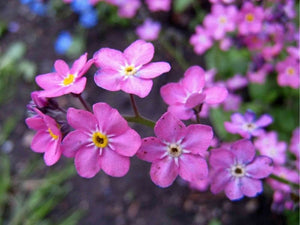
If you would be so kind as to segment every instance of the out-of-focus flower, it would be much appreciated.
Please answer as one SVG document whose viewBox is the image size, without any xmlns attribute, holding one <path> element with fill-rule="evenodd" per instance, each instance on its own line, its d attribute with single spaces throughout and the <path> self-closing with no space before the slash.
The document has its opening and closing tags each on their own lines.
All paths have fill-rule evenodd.
<svg viewBox="0 0 300 225">
<path fill-rule="evenodd" d="M 286 59 L 277 63 L 276 68 L 277 73 L 278 71 L 277 81 L 280 86 L 289 86 L 295 89 L 299 88 L 300 84 L 300 82 L 299 75 L 300 77 L 299 70 L 299 61 L 298 61 L 293 57 L 287 57 Z"/>
<path fill-rule="evenodd" d="M 193 45 L 195 53 L 201 55 L 213 45 L 213 42 L 211 37 L 208 31 L 201 26 L 199 25 L 197 26 L 196 27 L 196 33 L 192 35 L 189 41 L 191 45 Z"/>
<path fill-rule="evenodd" d="M 66 53 L 72 45 L 73 39 L 71 35 L 68 31 L 64 31 L 60 32 L 55 42 L 55 49 L 56 53 L 61 54 L 61 55 Z"/>
<path fill-rule="evenodd" d="M 159 35 L 161 27 L 161 24 L 158 22 L 156 22 L 148 18 L 148 19 L 145 20 L 143 24 L 137 27 L 136 32 L 140 39 L 142 39 L 146 41 L 152 41 L 157 39 Z"/>
<path fill-rule="evenodd" d="M 170 11 L 171 7 L 171 0 L 146 0 L 146 3 L 150 11 L 154 12 L 159 11 Z"/>
</svg>

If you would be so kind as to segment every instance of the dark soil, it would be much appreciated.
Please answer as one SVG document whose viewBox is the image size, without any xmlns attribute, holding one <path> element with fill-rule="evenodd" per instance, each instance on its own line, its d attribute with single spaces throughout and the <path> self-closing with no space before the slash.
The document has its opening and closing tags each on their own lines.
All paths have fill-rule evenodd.
<svg viewBox="0 0 300 225">
<path fill-rule="evenodd" d="M 234 202 L 229 201 L 223 194 L 214 195 L 209 192 L 200 193 L 192 190 L 181 180 L 177 180 L 171 187 L 163 189 L 153 184 L 149 176 L 150 164 L 139 160 L 134 157 L 129 173 L 124 178 L 112 178 L 101 172 L 95 177 L 91 179 L 86 179 L 76 176 L 71 179 L 72 190 L 62 204 L 58 205 L 54 211 L 61 215 L 64 209 L 73 208 L 83 209 L 87 212 L 78 224 L 91 225 L 171 225 L 197 225 L 206 224 L 215 218 L 221 221 L 223 225 L 265 225 L 269 224 L 280 225 L 285 224 L 284 218 L 270 211 L 271 198 L 263 196 L 252 199 L 246 198 L 240 201 Z M 54 41 L 59 31 L 66 28 L 73 29 L 72 22 L 76 21 L 76 15 L 64 21 L 49 17 L 40 17 L 32 15 L 26 7 L 22 5 L 16 0 L 0 0 L 0 19 L 8 23 L 13 21 L 19 23 L 20 27 L 16 33 L 7 33 L 1 40 L 0 50 L 4 51 L 8 45 L 16 41 L 23 41 L 27 46 L 26 58 L 36 63 L 38 67 L 38 74 L 46 73 L 52 70 L 53 63 L 56 59 L 61 57 L 55 54 L 53 47 Z M 30 92 L 38 89 L 37 85 L 20 80 L 14 88 L 18 88 L 16 94 L 0 111 L 0 120 L 4 121 L 8 115 L 19 111 L 22 120 L 17 126 L 10 138 L 14 143 L 14 149 L 10 154 L 14 171 L 16 171 L 20 162 L 26 162 L 35 155 L 22 141 L 28 130 L 23 122 L 26 117 L 26 105 L 30 99 Z M 150 95 L 144 99 L 136 99 L 143 115 L 156 121 L 167 108 L 159 96 L 159 87 L 169 81 L 177 81 L 184 72 L 174 61 L 170 55 L 163 50 L 162 46 L 155 42 L 156 50 L 154 62 L 161 60 L 170 62 L 172 66 L 171 72 L 155 80 L 154 87 Z M 86 30 L 86 34 L 88 38 L 87 49 L 90 58 L 95 51 L 104 46 L 122 50 L 130 44 L 127 39 L 130 28 L 111 27 L 105 32 L 101 31 L 99 35 L 97 29 Z M 94 83 L 93 84 L 92 71 L 89 75 L 89 82 L 85 96 L 91 104 L 100 101 L 108 102 L 112 107 L 119 109 L 122 114 L 132 114 L 128 96 L 121 92 L 110 93 L 97 87 Z M 191 48 L 187 46 L 186 58 L 191 64 L 199 64 L 203 62 L 193 54 Z M 152 135 L 153 131 L 147 127 L 131 125 L 144 136 Z M 183 28 L 179 26 L 180 35 L 185 35 Z M 53 167 L 62 166 L 65 161 L 63 160 Z"/>
</svg>

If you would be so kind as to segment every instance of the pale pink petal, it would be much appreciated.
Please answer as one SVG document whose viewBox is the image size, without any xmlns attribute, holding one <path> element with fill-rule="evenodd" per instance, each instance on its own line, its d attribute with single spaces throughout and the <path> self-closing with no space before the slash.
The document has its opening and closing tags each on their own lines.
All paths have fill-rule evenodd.
<svg viewBox="0 0 300 225">
<path fill-rule="evenodd" d="M 76 169 L 78 173 L 81 177 L 90 178 L 94 177 L 100 170 L 101 169 L 101 165 L 99 153 L 99 150 L 94 147 L 88 147 L 82 146 L 77 152 L 75 156 L 75 161 L 74 159 Z"/>
<path fill-rule="evenodd" d="M 146 161 L 151 162 L 159 160 L 166 152 L 166 145 L 161 142 L 158 138 L 154 137 L 147 137 L 142 140 L 142 142 L 141 146 L 136 155 L 139 158 Z"/>
<path fill-rule="evenodd" d="M 191 93 L 198 92 L 202 90 L 205 84 L 205 72 L 201 67 L 197 66 L 192 66 L 188 68 L 184 74 L 184 78 L 182 79 L 182 83 L 185 88 Z"/>
<path fill-rule="evenodd" d="M 206 97 L 206 95 L 201 93 L 202 94 L 197 93 L 193 93 L 193 94 L 189 96 L 187 100 L 186 99 L 185 107 L 193 109 L 191 108 L 193 108 L 199 105 L 204 102 L 204 100 Z"/>
<path fill-rule="evenodd" d="M 186 154 L 182 154 L 179 158 L 179 174 L 184 180 L 192 182 L 197 180 L 206 178 L 208 175 L 208 168 L 206 160 L 199 156 L 200 155 Z"/>
<path fill-rule="evenodd" d="M 265 114 L 261 116 L 255 123 L 257 126 L 261 127 L 265 127 L 271 124 L 273 121 L 272 117 L 269 115 Z"/>
<path fill-rule="evenodd" d="M 52 141 L 52 139 L 49 133 L 45 130 L 41 130 L 37 132 L 33 138 L 31 144 L 31 149 L 35 152 L 39 153 L 43 153 L 43 152 L 47 151 L 47 147 L 48 143 Z"/>
<path fill-rule="evenodd" d="M 96 66 L 102 68 L 100 69 L 113 70 L 117 71 L 122 68 L 121 67 L 126 65 L 126 60 L 122 52 L 114 49 L 106 48 L 101 48 L 101 49 L 97 51 L 94 55 L 94 61 Z"/>
<path fill-rule="evenodd" d="M 240 188 L 240 179 L 231 179 L 227 184 L 225 188 L 225 193 L 227 197 L 231 200 L 238 200 L 242 198 L 244 196 Z"/>
<path fill-rule="evenodd" d="M 186 100 L 187 95 L 186 91 L 184 89 L 181 84 L 177 83 L 169 83 L 161 87 L 160 92 L 161 96 L 163 99 L 167 104 L 172 105 L 178 103 L 185 103 L 185 98 Z"/>
<path fill-rule="evenodd" d="M 94 80 L 95 82 L 98 86 L 110 91 L 117 91 L 121 89 L 120 84 L 122 82 L 122 78 L 119 72 L 115 70 L 107 69 L 100 69 L 95 73 Z"/>
<path fill-rule="evenodd" d="M 57 162 L 60 159 L 61 155 L 60 143 L 57 141 L 51 141 L 47 147 L 47 149 L 44 154 L 44 160 L 47 166 L 51 166 Z"/>
<path fill-rule="evenodd" d="M 80 130 L 76 130 L 67 134 L 66 138 L 65 136 L 64 138 L 61 146 L 63 155 L 67 157 L 75 157 L 76 152 L 83 146 L 87 145 L 87 144 L 92 142 L 92 138 L 90 137 L 85 133 Z"/>
<path fill-rule="evenodd" d="M 235 155 L 239 163 L 246 164 L 250 162 L 254 159 L 255 155 L 255 148 L 251 141 L 250 140 L 242 139 L 243 140 L 239 140 L 232 144 L 231 149 L 232 151 Z"/>
<path fill-rule="evenodd" d="M 127 157 L 120 155 L 117 153 L 113 151 L 108 149 L 104 149 L 104 150 L 101 157 L 101 162 L 102 170 L 107 174 L 114 177 L 121 177 L 125 175 L 129 171 L 130 163 L 129 157 Z"/>
<path fill-rule="evenodd" d="M 263 190 L 262 181 L 260 180 L 252 179 L 247 177 L 243 177 L 242 179 L 241 177 L 241 190 L 244 195 L 250 197 L 254 197 L 261 193 Z"/>
<path fill-rule="evenodd" d="M 266 178 L 268 176 L 273 172 L 273 165 L 272 159 L 266 156 L 259 156 L 255 158 L 254 161 L 247 165 L 246 168 L 247 175 L 253 178 L 258 179 Z"/>
<path fill-rule="evenodd" d="M 209 164 L 215 169 L 221 168 L 225 170 L 231 167 L 235 162 L 235 156 L 231 151 L 221 148 L 217 148 L 219 149 L 212 149 L 211 152 L 209 159 Z"/>
<path fill-rule="evenodd" d="M 175 116 L 179 119 L 183 120 L 187 120 L 193 118 L 195 115 L 194 111 L 191 109 L 185 107 L 184 105 L 180 104 L 176 104 L 174 105 L 170 105 L 168 108 L 168 112 L 172 113 Z"/>
<path fill-rule="evenodd" d="M 123 156 L 130 156 L 130 157 L 136 154 L 137 151 L 141 145 L 141 139 L 138 133 L 132 129 L 129 128 L 128 130 L 121 134 L 117 136 L 112 136 L 114 137 L 109 138 L 109 145 L 111 145 L 111 148 L 117 152 L 119 154 Z"/>
<path fill-rule="evenodd" d="M 58 97 L 63 95 L 66 94 L 65 88 L 61 86 L 58 86 L 52 89 L 47 89 L 40 91 L 40 97 L 44 97 L 49 98 Z"/>
<path fill-rule="evenodd" d="M 242 114 L 238 113 L 235 113 L 231 115 L 231 120 L 233 123 L 242 124 L 246 122 L 245 119 Z"/>
<path fill-rule="evenodd" d="M 162 115 L 160 119 L 157 122 L 154 128 L 154 131 L 157 137 L 162 140 L 166 141 L 170 143 L 174 143 L 180 140 L 185 136 L 186 128 L 183 122 L 181 121 L 169 112 L 166 112 L 166 113 Z"/>
<path fill-rule="evenodd" d="M 212 87 L 205 90 L 204 92 L 205 96 L 206 94 L 205 103 L 210 104 L 218 104 L 224 101 L 226 98 L 228 94 L 228 92 L 226 88 L 220 87 L 215 87 L 217 86 L 213 87 Z"/>
<path fill-rule="evenodd" d="M 95 131 L 97 127 L 97 121 L 94 115 L 90 112 L 84 110 L 80 110 L 73 108 L 69 108 L 67 112 L 67 120 L 70 125 L 75 129 L 81 129 L 87 131 Z"/>
<path fill-rule="evenodd" d="M 189 125 L 186 129 L 186 134 L 183 140 L 182 141 L 182 147 L 186 150 L 190 151 L 194 154 L 201 154 L 203 157 L 204 155 L 211 143 L 213 136 L 213 132 L 211 127 L 207 125 L 197 124 L 191 124 L 193 125 Z"/>
<path fill-rule="evenodd" d="M 66 77 L 69 73 L 69 67 L 67 63 L 66 65 L 66 62 L 62 60 L 56 60 L 54 66 L 56 71 L 58 75 L 62 78 Z"/>
<path fill-rule="evenodd" d="M 70 74 L 77 74 L 77 76 L 82 69 L 86 63 L 87 59 L 87 53 L 83 54 L 82 57 L 81 55 L 79 59 L 75 60 L 75 62 L 73 64 L 71 69 L 70 70 Z"/>
<path fill-rule="evenodd" d="M 174 158 L 166 157 L 164 159 L 157 161 L 153 162 L 151 166 L 150 172 L 151 180 L 157 185 L 161 187 L 167 187 L 171 185 L 173 183 L 177 176 L 179 171 L 179 169 L 176 165 L 173 159 Z"/>
<path fill-rule="evenodd" d="M 138 78 L 134 76 L 133 77 L 129 77 L 122 82 L 121 86 L 121 90 L 122 90 L 127 93 L 132 94 L 134 94 L 142 98 L 146 97 L 150 92 L 152 88 L 153 83 L 152 80 L 147 80 Z"/>
<path fill-rule="evenodd" d="M 78 76 L 79 77 L 83 76 L 90 68 L 94 63 L 94 59 L 93 58 L 89 60 L 88 60 L 82 68 L 81 68 L 79 73 Z"/>
<path fill-rule="evenodd" d="M 213 172 L 212 176 L 211 177 L 211 184 L 210 189 L 212 193 L 216 194 L 220 192 L 225 189 L 226 185 L 230 180 L 231 178 L 230 173 L 222 168 Z"/>
<path fill-rule="evenodd" d="M 118 111 L 110 106 L 106 103 L 97 103 L 93 105 L 93 109 L 94 115 L 96 118 L 98 122 L 99 128 L 108 135 L 114 135 L 114 136 L 122 134 L 128 130 L 129 128 L 127 121 L 122 117 Z"/>
<path fill-rule="evenodd" d="M 43 130 L 41 129 L 46 130 L 47 128 L 47 126 L 45 124 L 43 119 L 39 117 L 35 116 L 36 117 L 31 117 L 26 119 L 25 121 L 28 127 L 31 129 L 38 131 L 39 130 Z"/>
<path fill-rule="evenodd" d="M 154 53 L 154 47 L 151 43 L 143 41 L 144 40 L 138 40 L 134 42 L 124 50 L 124 55 L 130 65 L 132 64 L 137 67 L 148 63 L 152 60 Z"/>
<path fill-rule="evenodd" d="M 159 76 L 164 73 L 169 72 L 171 68 L 169 63 L 165 62 L 152 62 L 154 63 L 150 63 L 144 66 L 138 71 L 137 76 L 146 79 L 151 79 Z"/>
<path fill-rule="evenodd" d="M 59 85 L 61 84 L 63 80 L 63 78 L 59 77 L 57 73 L 50 73 L 46 74 L 38 75 L 35 79 L 36 83 L 43 89 L 56 89 L 63 86 Z"/>
<path fill-rule="evenodd" d="M 64 87 L 64 89 L 62 89 L 62 93 L 65 94 L 73 93 L 75 94 L 79 94 L 83 92 L 84 91 L 87 80 L 87 78 L 86 77 L 82 77 L 78 79 L 71 85 Z"/>
</svg>

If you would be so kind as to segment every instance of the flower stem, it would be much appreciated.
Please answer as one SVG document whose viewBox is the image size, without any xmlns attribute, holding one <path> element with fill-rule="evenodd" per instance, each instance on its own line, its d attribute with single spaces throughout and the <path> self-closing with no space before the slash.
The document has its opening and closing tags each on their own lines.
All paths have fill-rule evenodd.
<svg viewBox="0 0 300 225">
<path fill-rule="evenodd" d="M 287 184 L 295 188 L 299 189 L 300 187 L 299 183 L 295 183 L 290 181 L 286 179 L 281 177 L 274 174 L 271 174 L 269 177 L 282 183 Z"/>
<path fill-rule="evenodd" d="M 141 124 L 149 127 L 154 128 L 155 124 L 155 122 L 151 120 L 146 119 L 142 117 L 141 116 L 137 117 L 124 116 L 124 117 L 127 121 L 128 122 L 133 122 Z"/>
<path fill-rule="evenodd" d="M 134 112 L 136 118 L 139 118 L 140 117 L 137 107 L 133 94 L 130 94 L 130 99 Z"/>
<path fill-rule="evenodd" d="M 91 112 L 91 109 L 85 100 L 83 99 L 81 94 L 73 94 L 73 96 L 77 97 L 86 110 Z"/>
</svg>

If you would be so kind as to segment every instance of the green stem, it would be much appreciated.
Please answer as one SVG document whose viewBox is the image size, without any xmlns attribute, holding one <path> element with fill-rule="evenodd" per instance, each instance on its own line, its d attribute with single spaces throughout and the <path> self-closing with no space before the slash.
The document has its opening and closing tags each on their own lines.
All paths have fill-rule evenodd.
<svg viewBox="0 0 300 225">
<path fill-rule="evenodd" d="M 133 94 L 130 94 L 130 99 L 135 115 L 135 117 L 139 118 L 140 117 L 137 107 Z"/>
<path fill-rule="evenodd" d="M 140 117 L 136 117 L 124 116 L 124 117 L 127 121 L 128 122 L 132 122 L 141 124 L 149 127 L 154 128 L 155 124 L 155 122 L 151 120 L 149 120 L 139 116 Z"/>
<path fill-rule="evenodd" d="M 269 177 L 280 182 L 291 186 L 298 189 L 300 188 L 300 185 L 296 183 L 290 181 L 284 178 L 278 176 L 274 174 L 271 174 Z"/>
</svg>

